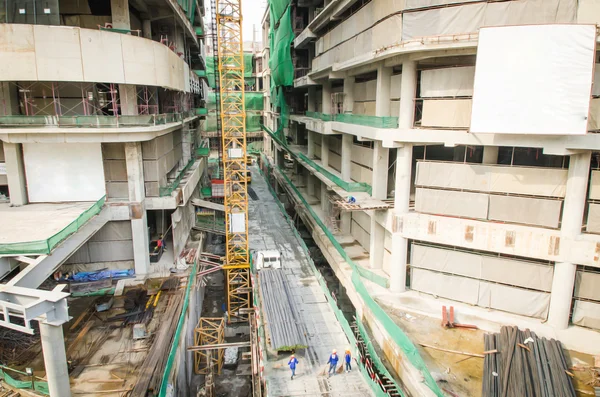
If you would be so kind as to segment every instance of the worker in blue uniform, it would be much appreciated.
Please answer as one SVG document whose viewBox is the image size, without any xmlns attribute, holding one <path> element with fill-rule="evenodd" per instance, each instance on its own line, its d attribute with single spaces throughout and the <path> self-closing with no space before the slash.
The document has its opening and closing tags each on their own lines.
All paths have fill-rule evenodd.
<svg viewBox="0 0 600 397">
<path fill-rule="evenodd" d="M 337 364 L 339 360 L 339 358 L 335 349 L 333 349 L 332 353 L 329 357 L 329 359 L 327 363 L 330 365 L 328 374 L 330 377 L 332 373 L 335 375 Z"/>
<path fill-rule="evenodd" d="M 294 379 L 296 366 L 299 362 L 298 361 L 296 357 L 295 359 L 295 355 L 291 355 L 288 365 L 290 367 L 292 375 L 291 376 L 291 380 L 293 380 Z"/>
</svg>

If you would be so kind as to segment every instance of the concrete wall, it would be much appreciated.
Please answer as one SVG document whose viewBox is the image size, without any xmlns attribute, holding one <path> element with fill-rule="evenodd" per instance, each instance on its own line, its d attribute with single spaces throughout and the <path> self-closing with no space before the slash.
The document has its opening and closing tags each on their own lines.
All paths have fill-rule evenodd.
<svg viewBox="0 0 600 397">
<path fill-rule="evenodd" d="M 29 202 L 60 202 L 83 201 L 97 201 L 105 195 L 105 181 L 101 148 L 101 143 L 27 143 L 23 145 L 24 163 L 27 180 Z"/>
<path fill-rule="evenodd" d="M 126 164 L 124 143 L 102 143 L 102 151 L 104 170 L 106 185 L 107 198 L 112 199 L 121 199 L 128 200 L 129 196 L 128 189 L 128 184 Z"/>
<path fill-rule="evenodd" d="M 133 247 L 131 221 L 113 221 L 108 223 L 103 227 L 87 242 L 74 253 L 64 264 L 85 264 L 102 262 L 125 261 L 133 260 Z"/>
<path fill-rule="evenodd" d="M 5 159 L 3 147 L 3 143 L 0 139 L 0 167 L 4 167 L 3 168 L 5 172 Z M 3 186 L 8 185 L 8 179 L 6 174 L 5 173 L 3 174 L 0 170 L 0 186 Z"/>
<path fill-rule="evenodd" d="M 198 77 L 191 73 L 187 64 L 165 45 L 144 38 L 105 31 L 62 26 L 2 24 L 0 30 L 0 75 L 4 81 L 51 81 L 96 82 L 158 86 L 175 90 L 189 91 L 190 80 L 197 81 Z"/>
<path fill-rule="evenodd" d="M 147 197 L 154 197 L 159 196 L 159 188 L 167 185 L 169 173 L 174 171 L 181 163 L 183 154 L 182 147 L 182 136 L 181 129 L 154 139 L 150 141 L 146 141 L 142 143 L 144 175 L 146 194 Z"/>
</svg>

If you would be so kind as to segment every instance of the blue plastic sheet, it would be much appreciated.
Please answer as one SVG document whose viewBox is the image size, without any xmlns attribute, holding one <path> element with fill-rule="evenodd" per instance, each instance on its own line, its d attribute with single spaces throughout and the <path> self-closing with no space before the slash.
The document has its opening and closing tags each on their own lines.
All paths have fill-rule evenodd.
<svg viewBox="0 0 600 397">
<path fill-rule="evenodd" d="M 134 269 L 125 269 L 123 270 L 102 270 L 90 272 L 80 272 L 74 275 L 73 276 L 73 280 L 79 282 L 86 282 L 102 280 L 102 279 L 115 278 L 129 277 L 135 275 Z"/>
</svg>

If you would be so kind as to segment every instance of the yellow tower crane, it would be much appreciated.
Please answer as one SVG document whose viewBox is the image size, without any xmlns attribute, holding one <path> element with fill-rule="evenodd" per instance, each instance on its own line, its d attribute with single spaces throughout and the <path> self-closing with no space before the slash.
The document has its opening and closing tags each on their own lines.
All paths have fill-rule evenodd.
<svg viewBox="0 0 600 397">
<path fill-rule="evenodd" d="M 227 306 L 230 322 L 248 322 L 252 306 L 251 298 L 250 257 L 248 238 L 248 206 L 246 156 L 246 125 L 243 42 L 242 31 L 242 13 L 241 0 L 216 0 L 216 24 L 219 83 L 219 93 L 221 105 L 222 145 L 222 160 L 225 195 L 224 200 L 226 227 L 226 261 L 224 267 L 226 278 Z"/>
</svg>

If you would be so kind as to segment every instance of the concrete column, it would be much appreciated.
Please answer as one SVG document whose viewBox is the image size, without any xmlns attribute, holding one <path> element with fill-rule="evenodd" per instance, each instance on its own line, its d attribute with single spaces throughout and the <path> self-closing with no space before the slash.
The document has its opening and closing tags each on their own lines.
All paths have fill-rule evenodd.
<svg viewBox="0 0 600 397">
<path fill-rule="evenodd" d="M 373 165 L 372 188 L 372 197 L 378 199 L 382 200 L 387 198 L 388 165 L 389 163 L 389 149 L 382 146 L 382 141 L 374 141 L 373 158 Z"/>
<path fill-rule="evenodd" d="M 138 115 L 137 96 L 137 89 L 135 85 L 123 84 L 119 84 L 118 88 L 119 90 L 119 97 L 121 112 L 122 115 Z"/>
<path fill-rule="evenodd" d="M 308 139 L 307 148 L 307 154 L 308 158 L 312 159 L 315 157 L 314 152 L 314 146 L 315 132 L 309 130 L 307 135 Z"/>
<path fill-rule="evenodd" d="M 342 211 L 340 217 L 340 227 L 342 234 L 347 235 L 351 234 L 351 226 L 352 216 L 350 211 Z"/>
<path fill-rule="evenodd" d="M 391 85 L 392 67 L 384 67 L 383 64 L 380 64 L 377 69 L 376 94 L 376 116 L 381 117 L 389 117 L 391 114 L 390 106 L 391 92 Z"/>
<path fill-rule="evenodd" d="M 281 150 L 277 150 L 276 159 L 276 166 L 280 167 L 281 168 L 285 168 L 285 161 L 284 152 Z"/>
<path fill-rule="evenodd" d="M 307 192 L 309 196 L 311 196 L 315 197 L 315 183 L 316 183 L 315 179 L 316 179 L 314 175 L 310 173 L 308 173 L 307 178 Z"/>
<path fill-rule="evenodd" d="M 194 130 L 190 127 L 189 123 L 184 124 L 182 131 L 182 156 L 183 164 L 188 164 L 192 157 L 192 152 L 193 140 Z"/>
<path fill-rule="evenodd" d="M 417 70 L 415 61 L 405 61 L 402 65 L 401 88 L 401 93 L 399 115 L 399 128 L 404 129 L 414 128 L 415 101 L 417 82 Z"/>
<path fill-rule="evenodd" d="M 28 200 L 26 180 L 25 172 L 22 153 L 21 144 L 4 142 L 3 146 L 7 176 L 11 206 L 21 206 L 27 204 Z"/>
<path fill-rule="evenodd" d="M 328 80 L 322 84 L 322 111 L 321 113 L 327 114 L 331 114 L 331 82 L 332 81 Z"/>
<path fill-rule="evenodd" d="M 142 147 L 141 142 L 125 142 L 125 148 L 126 164 L 128 180 L 129 199 L 133 244 L 135 271 L 136 275 L 144 275 L 150 273 L 149 248 L 149 241 L 147 219 L 147 215 L 145 207 L 145 195 L 142 154 Z"/>
<path fill-rule="evenodd" d="M 384 252 L 385 228 L 378 223 L 375 219 L 375 213 L 374 211 L 371 220 L 370 243 L 370 247 L 369 251 L 370 257 L 369 259 L 370 267 L 374 269 L 381 269 L 383 264 Z"/>
<path fill-rule="evenodd" d="M 326 135 L 322 135 L 321 150 L 321 162 L 323 167 L 327 167 L 329 163 L 329 140 L 327 136 Z"/>
<path fill-rule="evenodd" d="M 17 89 L 14 85 L 13 87 L 10 82 L 0 82 L 0 115 L 10 115 L 19 114 L 19 101 Z"/>
<path fill-rule="evenodd" d="M 355 81 L 355 77 L 351 77 L 345 77 L 343 85 L 344 98 L 343 107 L 344 113 L 353 113 L 354 95 Z"/>
<path fill-rule="evenodd" d="M 152 35 L 151 22 L 150 20 L 143 20 L 142 23 L 142 29 L 143 37 L 148 39 L 152 39 Z"/>
<path fill-rule="evenodd" d="M 352 154 L 353 136 L 349 134 L 342 134 L 342 140 L 341 163 L 341 173 L 343 181 L 351 182 L 351 162 Z"/>
<path fill-rule="evenodd" d="M 483 151 L 483 158 L 482 163 L 485 164 L 497 164 L 498 158 L 498 153 L 499 147 L 495 146 L 484 146 Z"/>
<path fill-rule="evenodd" d="M 591 154 L 590 151 L 570 156 L 566 194 L 563 206 L 563 213 L 561 223 L 561 237 L 575 238 L 581 233 L 590 170 Z M 549 324 L 558 329 L 565 329 L 569 326 L 570 315 L 577 265 L 572 263 L 564 262 L 556 262 L 554 272 L 548 320 Z"/>
<path fill-rule="evenodd" d="M 307 111 L 313 112 L 316 111 L 316 87 L 312 86 L 308 88 L 307 101 Z"/>
<path fill-rule="evenodd" d="M 130 29 L 130 17 L 128 0 L 110 0 L 111 7 L 112 21 L 113 28 L 120 29 Z"/>
<path fill-rule="evenodd" d="M 57 326 L 48 324 L 40 321 L 40 335 L 43 351 L 44 361 L 50 396 L 71 397 L 70 384 L 62 325 Z"/>
<path fill-rule="evenodd" d="M 329 216 L 328 209 L 328 201 L 327 186 L 323 183 L 321 182 L 320 200 L 321 208 L 321 209 L 326 217 Z"/>
<path fill-rule="evenodd" d="M 409 212 L 412 159 L 412 145 L 406 144 L 405 146 L 397 149 L 395 186 L 394 209 L 394 217 L 402 216 Z M 394 292 L 403 292 L 406 288 L 406 284 L 408 240 L 402 236 L 401 231 L 397 231 L 396 233 L 392 233 L 392 251 L 390 271 L 390 289 Z"/>
</svg>

